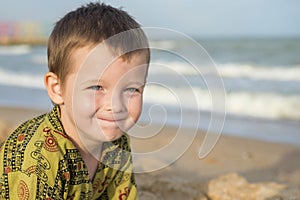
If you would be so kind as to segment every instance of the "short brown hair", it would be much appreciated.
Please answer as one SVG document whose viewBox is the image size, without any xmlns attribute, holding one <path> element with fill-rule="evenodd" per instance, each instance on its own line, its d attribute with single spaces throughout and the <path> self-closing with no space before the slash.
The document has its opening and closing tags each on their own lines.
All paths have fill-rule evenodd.
<svg viewBox="0 0 300 200">
<path fill-rule="evenodd" d="M 109 46 L 113 51 L 116 54 L 122 55 L 123 59 L 128 60 L 130 59 L 132 53 L 143 52 L 146 56 L 146 62 L 149 63 L 150 59 L 150 52 L 149 48 L 139 49 L 139 47 L 148 47 L 148 41 L 146 36 L 140 26 L 129 14 L 124 11 L 102 3 L 90 3 L 70 12 L 57 22 L 48 40 L 48 65 L 49 71 L 55 73 L 63 84 L 67 74 L 71 71 L 70 62 L 70 55 L 74 49 L 90 45 L 95 46 L 105 40 L 115 35 L 125 31 L 130 31 L 126 38 L 122 37 L 119 38 L 115 41 L 109 42 Z M 126 53 L 128 49 L 135 49 L 134 47 L 138 47 L 132 52 Z"/>
</svg>

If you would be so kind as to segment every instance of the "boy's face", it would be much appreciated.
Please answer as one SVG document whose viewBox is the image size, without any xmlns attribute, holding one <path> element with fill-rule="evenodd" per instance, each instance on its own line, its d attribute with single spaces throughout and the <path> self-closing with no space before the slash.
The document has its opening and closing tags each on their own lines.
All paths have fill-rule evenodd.
<svg viewBox="0 0 300 200">
<path fill-rule="evenodd" d="M 99 48 L 91 53 L 89 48 L 85 47 L 76 50 L 71 54 L 72 71 L 67 77 L 65 83 L 62 87 L 62 94 L 64 102 L 60 106 L 62 123 L 68 135 L 72 134 L 73 137 L 77 137 L 77 132 L 81 142 L 87 145 L 104 141 L 112 141 L 118 139 L 122 134 L 130 129 L 138 119 L 141 113 L 142 107 L 142 103 L 143 89 L 146 81 L 147 69 L 145 62 L 145 56 L 138 54 L 132 56 L 130 60 L 124 60 L 120 57 L 114 58 L 105 47 Z"/>
</svg>

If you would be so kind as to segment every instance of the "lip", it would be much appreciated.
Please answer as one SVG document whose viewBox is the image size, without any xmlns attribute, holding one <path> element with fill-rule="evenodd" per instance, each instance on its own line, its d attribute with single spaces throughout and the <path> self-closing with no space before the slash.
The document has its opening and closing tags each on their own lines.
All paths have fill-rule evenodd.
<svg viewBox="0 0 300 200">
<path fill-rule="evenodd" d="M 125 119 L 117 119 L 109 118 L 105 118 L 99 117 L 101 118 L 98 117 L 97 119 L 103 122 L 110 123 L 114 123 L 115 124 L 120 122 L 124 120 Z"/>
<path fill-rule="evenodd" d="M 123 124 L 123 120 L 108 119 L 106 118 L 97 118 L 98 122 L 99 125 L 103 128 L 112 128 L 114 129 L 119 128 L 124 125 L 121 124 Z"/>
</svg>

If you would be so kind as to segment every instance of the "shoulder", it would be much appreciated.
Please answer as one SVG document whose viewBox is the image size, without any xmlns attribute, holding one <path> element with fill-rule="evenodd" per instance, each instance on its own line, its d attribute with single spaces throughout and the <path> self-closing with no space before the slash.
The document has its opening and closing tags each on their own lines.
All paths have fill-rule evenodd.
<svg viewBox="0 0 300 200">
<path fill-rule="evenodd" d="M 7 183 L 12 184 L 16 183 L 17 178 L 27 183 L 31 186 L 40 188 L 45 187 L 55 195 L 61 193 L 66 184 L 76 184 L 80 190 L 80 184 L 87 184 L 89 179 L 86 170 L 82 170 L 83 162 L 80 153 L 64 133 L 60 121 L 59 116 L 55 114 L 54 115 L 52 110 L 51 112 L 27 121 L 21 125 L 9 136 L 0 149 L 0 185 L 6 181 Z M 36 193 L 38 197 L 43 191 L 33 189 L 38 193 Z M 5 190 L 17 191 L 9 186 L 9 188 Z"/>
<path fill-rule="evenodd" d="M 0 161 L 3 166 L 4 167 L 0 167 L 0 176 L 3 175 L 11 174 L 11 172 L 16 172 L 21 171 L 30 174 L 35 167 L 35 164 L 29 165 L 29 162 L 33 164 L 32 160 L 38 159 L 34 151 L 34 145 L 31 146 L 32 140 L 40 126 L 45 120 L 45 114 L 29 120 L 28 120 L 15 129 L 8 137 L 4 142 L 0 148 Z M 39 145 L 36 143 L 34 143 L 37 149 Z"/>
<path fill-rule="evenodd" d="M 2 144 L 2 145 L 0 148 L 0 153 L 4 150 L 2 149 L 8 148 L 11 146 L 15 146 L 22 143 L 24 145 L 25 142 L 27 144 L 31 139 L 35 133 L 36 131 L 43 122 L 45 119 L 46 114 L 39 116 L 28 120 L 23 123 L 14 130 L 7 138 Z"/>
<path fill-rule="evenodd" d="M 9 167 L 13 170 L 24 170 L 24 167 L 28 165 L 40 165 L 41 160 L 45 162 L 40 166 L 45 165 L 46 169 L 50 168 L 51 163 L 59 162 L 60 160 L 65 159 L 65 155 L 68 149 L 71 151 L 77 151 L 73 144 L 62 131 L 62 128 L 58 127 L 59 120 L 59 116 L 54 114 L 55 107 L 51 112 L 48 113 L 29 120 L 20 125 L 5 141 L 0 148 L 0 162 Z M 15 160 L 19 162 L 11 162 Z M 1 175 L 1 168 L 0 173 Z"/>
</svg>

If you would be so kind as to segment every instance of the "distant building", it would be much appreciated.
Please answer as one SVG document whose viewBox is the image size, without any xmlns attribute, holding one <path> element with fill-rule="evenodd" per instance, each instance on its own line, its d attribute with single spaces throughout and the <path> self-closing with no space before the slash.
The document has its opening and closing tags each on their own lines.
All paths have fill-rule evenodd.
<svg viewBox="0 0 300 200">
<path fill-rule="evenodd" d="M 30 22 L 32 21 L 24 22 L 1 22 L 0 20 L 0 44 L 17 44 L 21 43 L 32 44 L 42 44 L 46 43 L 47 39 L 49 36 L 50 32 L 50 28 L 49 24 L 40 22 Z"/>
</svg>

